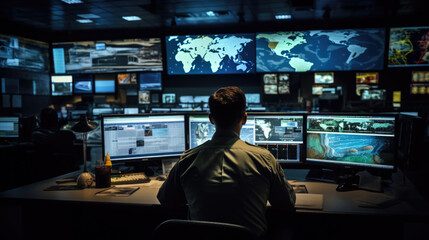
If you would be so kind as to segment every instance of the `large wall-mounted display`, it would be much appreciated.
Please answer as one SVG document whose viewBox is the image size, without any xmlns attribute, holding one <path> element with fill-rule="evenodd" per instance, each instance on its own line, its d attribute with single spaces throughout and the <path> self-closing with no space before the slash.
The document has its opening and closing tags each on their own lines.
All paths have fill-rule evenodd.
<svg viewBox="0 0 429 240">
<path fill-rule="evenodd" d="M 160 38 L 151 38 L 147 39 L 136 39 L 118 40 L 96 41 L 66 42 L 56 43 L 52 43 L 54 70 L 56 74 L 63 73 L 71 74 L 76 73 L 96 73 L 113 72 L 136 71 L 160 71 L 163 69 L 162 64 L 162 55 Z"/>
<path fill-rule="evenodd" d="M 375 29 L 356 29 L 334 30 L 319 30 L 303 31 L 283 32 L 261 33 L 256 33 L 256 50 L 257 72 L 296 72 L 319 71 L 344 71 L 367 70 L 379 70 L 383 68 L 384 60 L 385 30 L 382 27 Z"/>
<path fill-rule="evenodd" d="M 428 49 L 429 43 L 429 27 L 407 27 L 405 28 L 391 28 L 390 31 L 389 45 L 388 62 L 388 67 L 429 66 L 429 53 Z"/>
<path fill-rule="evenodd" d="M 0 34 L 0 68 L 9 68 L 23 70 L 27 70 L 41 72 L 49 72 L 49 45 L 46 43 L 29 39 L 18 37 L 12 36 L 8 36 Z"/>
<path fill-rule="evenodd" d="M 221 73 L 225 74 L 234 73 L 250 73 L 255 72 L 255 41 L 254 34 L 217 34 L 213 35 L 201 35 L 169 36 L 166 37 L 166 49 L 168 74 L 206 74 Z"/>
</svg>

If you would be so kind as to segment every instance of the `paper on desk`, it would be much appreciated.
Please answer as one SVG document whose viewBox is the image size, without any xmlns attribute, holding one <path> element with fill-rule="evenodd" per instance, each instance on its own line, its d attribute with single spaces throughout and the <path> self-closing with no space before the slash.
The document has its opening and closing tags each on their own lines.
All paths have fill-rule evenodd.
<svg viewBox="0 0 429 240">
<path fill-rule="evenodd" d="M 296 208 L 305 209 L 317 209 L 322 210 L 323 208 L 323 194 L 300 193 L 299 193 L 297 193 L 296 196 L 296 201 L 295 206 Z"/>
<path fill-rule="evenodd" d="M 376 208 L 383 208 L 391 206 L 396 204 L 400 201 L 393 196 L 385 194 L 374 194 L 370 195 L 365 195 L 359 198 L 354 200 L 355 204 L 359 206 L 359 207 Z"/>
</svg>

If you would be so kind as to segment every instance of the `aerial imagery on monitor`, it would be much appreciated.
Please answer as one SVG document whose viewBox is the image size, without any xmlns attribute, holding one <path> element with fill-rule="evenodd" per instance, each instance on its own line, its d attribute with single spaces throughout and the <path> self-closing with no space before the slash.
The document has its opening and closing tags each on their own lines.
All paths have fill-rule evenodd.
<svg viewBox="0 0 429 240">
<path fill-rule="evenodd" d="M 347 29 L 345 30 L 322 30 L 268 33 L 258 33 L 256 36 L 256 46 L 257 68 L 257 72 L 292 72 L 350 70 L 358 70 L 379 69 L 383 69 L 384 45 L 385 29 Z"/>
<path fill-rule="evenodd" d="M 429 27 L 421 27 L 419 28 L 392 28 L 390 32 L 389 50 L 388 57 L 388 66 L 404 66 L 408 65 L 421 66 L 429 66 Z"/>
<path fill-rule="evenodd" d="M 271 118 L 267 118 L 259 117 L 255 119 L 255 141 L 263 142 L 272 141 L 302 141 L 302 118 L 291 118 L 287 119 Z"/>
<path fill-rule="evenodd" d="M 393 120 L 353 119 L 339 118 L 337 119 L 309 119 L 307 134 L 307 158 L 312 159 L 327 160 L 335 162 L 343 162 L 359 164 L 372 164 L 393 165 L 394 157 L 394 125 Z"/>
<path fill-rule="evenodd" d="M 166 38 L 167 62 L 169 74 L 201 74 L 224 73 L 247 73 L 255 71 L 255 50 L 254 34 L 221 34 L 217 35 L 201 35 L 171 36 Z"/>
</svg>

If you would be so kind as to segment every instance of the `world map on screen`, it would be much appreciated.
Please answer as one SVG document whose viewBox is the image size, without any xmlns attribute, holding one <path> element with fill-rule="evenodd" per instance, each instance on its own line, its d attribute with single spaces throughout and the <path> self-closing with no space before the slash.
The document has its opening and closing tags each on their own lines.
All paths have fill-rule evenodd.
<svg viewBox="0 0 429 240">
<path fill-rule="evenodd" d="M 255 72 L 255 47 L 254 34 L 221 34 L 217 35 L 201 35 L 173 36 L 166 37 L 167 62 L 169 74 L 205 74 L 222 73 L 226 74 L 231 73 L 244 73 Z"/>
<path fill-rule="evenodd" d="M 347 30 L 321 30 L 268 33 L 258 33 L 256 36 L 256 50 L 257 72 L 295 72 L 318 71 L 370 70 L 382 69 L 384 64 L 383 59 L 384 55 L 385 29 L 349 29 Z"/>
</svg>

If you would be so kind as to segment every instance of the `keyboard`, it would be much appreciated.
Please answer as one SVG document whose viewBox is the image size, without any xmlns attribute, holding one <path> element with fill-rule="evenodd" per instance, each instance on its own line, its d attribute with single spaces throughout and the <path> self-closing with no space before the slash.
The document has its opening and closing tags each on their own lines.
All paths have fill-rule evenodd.
<svg viewBox="0 0 429 240">
<path fill-rule="evenodd" d="M 129 184 L 133 184 L 146 183 L 150 181 L 150 177 L 149 179 L 143 172 L 138 172 L 140 173 L 128 173 L 117 175 L 112 175 L 111 178 L 111 183 L 112 185 Z"/>
</svg>

